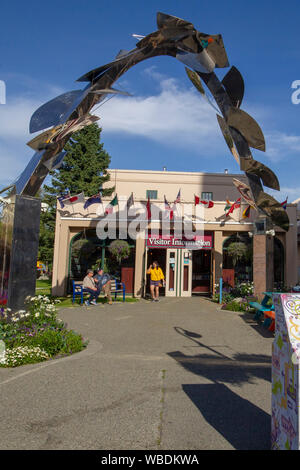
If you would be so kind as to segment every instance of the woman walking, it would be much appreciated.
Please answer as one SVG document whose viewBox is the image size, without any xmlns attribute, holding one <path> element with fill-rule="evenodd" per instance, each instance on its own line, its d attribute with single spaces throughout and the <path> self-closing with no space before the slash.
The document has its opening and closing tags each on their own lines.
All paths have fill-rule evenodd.
<svg viewBox="0 0 300 470">
<path fill-rule="evenodd" d="M 159 301 L 159 288 L 163 286 L 164 280 L 164 275 L 162 270 L 159 266 L 158 262 L 154 261 L 150 266 L 147 271 L 147 274 L 150 274 L 150 291 L 152 299 L 152 301 Z"/>
</svg>

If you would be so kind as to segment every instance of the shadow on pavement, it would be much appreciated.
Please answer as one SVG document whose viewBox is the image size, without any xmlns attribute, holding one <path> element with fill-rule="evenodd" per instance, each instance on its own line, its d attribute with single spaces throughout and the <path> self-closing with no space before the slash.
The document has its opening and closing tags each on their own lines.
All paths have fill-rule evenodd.
<svg viewBox="0 0 300 470">
<path fill-rule="evenodd" d="M 256 377 L 271 382 L 271 357 L 263 354 L 254 354 L 236 353 L 233 357 L 229 357 L 198 340 L 203 336 L 197 333 L 191 332 L 180 327 L 174 327 L 177 333 L 189 339 L 200 348 L 206 350 L 203 354 L 187 355 L 178 350 L 167 354 L 188 371 L 210 380 L 213 384 L 197 384 L 183 385 L 183 390 L 198 408 L 207 422 L 217 430 L 236 449 L 270 449 L 270 438 L 271 420 L 270 415 L 249 401 L 241 397 L 229 389 L 223 382 L 234 385 L 240 385 L 247 382 L 252 383 Z"/>
<path fill-rule="evenodd" d="M 274 338 L 274 333 L 270 332 L 264 325 L 263 327 L 263 322 L 262 320 L 258 321 L 254 319 L 254 314 L 252 313 L 244 312 L 244 313 L 240 315 L 243 321 L 258 333 L 262 336 L 266 338 Z"/>
<path fill-rule="evenodd" d="M 199 410 L 207 422 L 215 429 L 237 450 L 255 450 L 270 449 L 270 439 L 271 419 L 268 414 L 247 400 L 240 397 L 223 384 L 183 384 L 183 390 Z"/>
<path fill-rule="evenodd" d="M 190 356 L 184 354 L 179 351 L 169 352 L 168 355 L 175 360 L 188 371 L 206 378 L 214 382 L 223 382 L 240 385 L 246 382 L 251 383 L 251 379 L 256 378 L 263 379 L 271 382 L 271 370 L 270 359 L 268 356 L 260 355 L 244 355 L 236 354 L 233 359 L 225 357 L 227 356 L 220 357 L 210 354 L 202 354 Z"/>
<path fill-rule="evenodd" d="M 177 361 L 183 367 L 190 372 L 205 377 L 213 382 L 225 382 L 235 384 L 241 384 L 247 382 L 251 382 L 251 378 L 259 378 L 271 382 L 271 357 L 263 354 L 243 354 L 237 353 L 231 358 L 221 353 L 210 346 L 206 345 L 200 341 L 201 335 L 197 333 L 188 331 L 180 327 L 174 327 L 175 331 L 179 334 L 187 338 L 200 347 L 208 351 L 201 354 L 188 356 L 178 350 L 167 354 Z"/>
</svg>

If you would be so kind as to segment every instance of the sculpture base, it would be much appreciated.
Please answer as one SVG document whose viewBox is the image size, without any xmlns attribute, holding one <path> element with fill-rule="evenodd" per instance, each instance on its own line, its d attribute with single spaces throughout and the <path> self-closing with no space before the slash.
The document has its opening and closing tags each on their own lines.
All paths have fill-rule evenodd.
<svg viewBox="0 0 300 470">
<path fill-rule="evenodd" d="M 39 239 L 41 200 L 27 196 L 14 195 L 10 197 L 11 201 L 4 209 L 1 229 L 0 246 L 0 302 L 14 311 L 24 308 L 24 304 L 26 297 L 35 295 L 36 285 L 37 260 Z"/>
</svg>

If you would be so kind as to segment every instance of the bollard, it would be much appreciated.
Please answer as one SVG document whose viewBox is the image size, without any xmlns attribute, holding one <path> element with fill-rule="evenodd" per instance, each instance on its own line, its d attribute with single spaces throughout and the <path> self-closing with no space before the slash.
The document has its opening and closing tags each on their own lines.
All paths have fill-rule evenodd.
<svg viewBox="0 0 300 470">
<path fill-rule="evenodd" d="M 219 280 L 219 302 L 221 305 L 222 301 L 222 285 L 223 281 L 221 277 Z"/>
</svg>

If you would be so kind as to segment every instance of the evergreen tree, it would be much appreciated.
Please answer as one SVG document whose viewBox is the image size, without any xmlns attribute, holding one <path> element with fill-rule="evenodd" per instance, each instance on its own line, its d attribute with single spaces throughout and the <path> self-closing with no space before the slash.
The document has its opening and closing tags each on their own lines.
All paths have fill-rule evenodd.
<svg viewBox="0 0 300 470">
<path fill-rule="evenodd" d="M 62 165 L 59 169 L 49 173 L 52 176 L 51 185 L 44 185 L 42 192 L 42 208 L 40 230 L 39 259 L 44 262 L 48 263 L 51 268 L 53 257 L 53 251 L 55 231 L 56 209 L 58 196 L 69 190 L 72 196 L 83 191 L 86 197 L 91 196 L 98 193 L 102 184 L 108 181 L 110 177 L 107 171 L 110 161 L 110 155 L 103 149 L 103 145 L 100 141 L 101 130 L 96 124 L 92 124 L 74 134 L 64 147 L 67 152 Z M 114 187 L 103 190 L 103 196 L 108 196 L 112 194 Z"/>
</svg>

